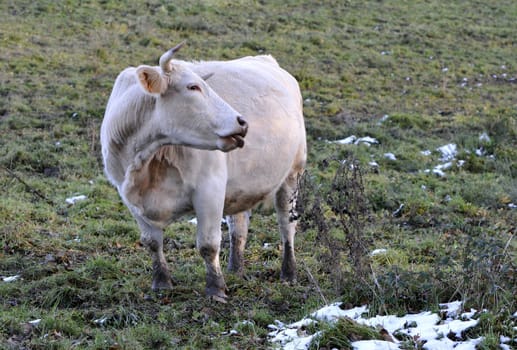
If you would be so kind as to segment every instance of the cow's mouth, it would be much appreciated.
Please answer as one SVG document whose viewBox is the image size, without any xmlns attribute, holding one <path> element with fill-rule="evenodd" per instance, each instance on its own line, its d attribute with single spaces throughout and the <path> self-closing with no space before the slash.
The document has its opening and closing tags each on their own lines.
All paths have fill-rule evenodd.
<svg viewBox="0 0 517 350">
<path fill-rule="evenodd" d="M 230 137 L 235 144 L 238 148 L 242 148 L 243 147 L 245 142 L 244 141 L 244 137 L 242 135 L 238 134 L 239 135 L 234 135 L 230 136 Z"/>
<path fill-rule="evenodd" d="M 232 134 L 226 135 L 219 135 L 221 141 L 222 141 L 219 148 L 223 151 L 227 152 L 237 148 L 242 148 L 245 143 L 244 139 L 247 133 L 248 129 L 248 125 L 246 121 L 242 117 L 238 117 L 237 119 L 239 123 L 240 127 L 239 131 Z"/>
<path fill-rule="evenodd" d="M 219 137 L 218 148 L 224 152 L 228 152 L 235 149 L 244 147 L 245 142 L 244 138 L 245 138 L 247 132 L 247 128 L 243 128 L 240 132 L 227 135 L 220 135 Z"/>
<path fill-rule="evenodd" d="M 221 137 L 225 146 L 227 146 L 223 148 L 242 148 L 244 145 L 244 136 L 241 134 L 233 134 L 235 135 L 230 135 L 225 137 Z"/>
</svg>

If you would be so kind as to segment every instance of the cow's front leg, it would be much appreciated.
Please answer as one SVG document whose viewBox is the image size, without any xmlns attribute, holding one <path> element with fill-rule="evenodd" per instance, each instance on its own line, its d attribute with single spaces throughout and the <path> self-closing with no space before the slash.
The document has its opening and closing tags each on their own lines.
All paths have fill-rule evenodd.
<svg viewBox="0 0 517 350">
<path fill-rule="evenodd" d="M 220 264 L 219 256 L 220 250 L 221 238 L 220 217 L 213 222 L 209 223 L 205 223 L 198 215 L 197 247 L 205 262 L 206 268 L 206 295 L 211 298 L 218 301 L 225 302 L 227 297 L 226 292 L 226 286 Z"/>
<path fill-rule="evenodd" d="M 141 243 L 147 248 L 151 255 L 153 272 L 152 288 L 154 291 L 161 290 L 168 290 L 172 289 L 172 283 L 170 274 L 164 254 L 163 249 L 163 231 L 144 222 L 141 218 L 136 218 L 141 231 Z"/>
<path fill-rule="evenodd" d="M 221 302 L 225 302 L 227 297 L 226 292 L 226 286 L 220 264 L 219 255 L 222 235 L 221 232 L 221 221 L 223 212 L 226 178 L 224 173 L 219 177 L 215 176 L 209 179 L 199 185 L 193 200 L 198 223 L 197 228 L 197 237 L 196 241 L 197 247 L 206 264 L 206 292 L 207 296 Z"/>
<path fill-rule="evenodd" d="M 204 260 L 206 265 L 206 294 L 208 297 L 221 302 L 226 302 L 227 295 L 226 294 L 226 286 L 220 265 L 219 256 L 219 247 L 220 243 L 216 246 L 207 242 L 198 243 L 200 253 Z M 219 239 L 222 237 L 219 233 Z"/>
<path fill-rule="evenodd" d="M 230 252 L 228 270 L 235 273 L 241 277 L 243 274 L 243 256 L 247 238 L 250 213 L 248 210 L 234 215 L 228 215 L 226 219 L 229 230 L 230 242 Z"/>
</svg>

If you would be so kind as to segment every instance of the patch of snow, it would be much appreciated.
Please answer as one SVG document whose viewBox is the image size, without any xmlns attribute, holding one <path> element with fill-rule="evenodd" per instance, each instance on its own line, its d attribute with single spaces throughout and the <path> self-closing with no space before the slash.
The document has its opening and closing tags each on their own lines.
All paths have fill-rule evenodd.
<svg viewBox="0 0 517 350">
<path fill-rule="evenodd" d="M 348 137 L 343 139 L 334 141 L 334 143 L 345 144 L 350 144 L 354 143 L 357 139 L 358 138 L 354 135 L 352 135 Z"/>
<path fill-rule="evenodd" d="M 440 159 L 441 161 L 445 161 L 446 162 L 454 159 L 457 154 L 457 145 L 451 143 L 437 148 L 437 151 L 441 153 L 442 157 Z"/>
<path fill-rule="evenodd" d="M 468 312 L 464 312 L 460 315 L 461 319 L 470 319 L 474 317 L 474 316 L 477 312 L 478 311 L 474 309 L 470 309 L 472 310 Z"/>
<path fill-rule="evenodd" d="M 446 175 L 447 174 L 440 169 L 435 168 L 431 170 L 430 169 L 426 169 L 425 168 L 424 173 L 432 173 L 439 176 L 440 177 L 445 177 Z"/>
<path fill-rule="evenodd" d="M 187 221 L 191 224 L 196 225 L 197 225 L 197 219 L 196 217 L 194 218 L 190 220 Z"/>
<path fill-rule="evenodd" d="M 429 150 L 425 150 L 420 152 L 422 155 L 427 156 L 431 155 L 432 152 Z"/>
<path fill-rule="evenodd" d="M 479 136 L 479 140 L 485 142 L 490 142 L 491 140 L 487 133 L 485 132 L 484 132 Z"/>
<path fill-rule="evenodd" d="M 377 316 L 367 319 L 357 319 L 356 321 L 365 325 L 372 326 L 372 327 L 381 326 L 390 333 L 392 333 L 398 330 L 411 336 L 418 335 L 422 337 L 426 336 L 429 337 L 434 334 L 431 328 L 440 321 L 440 317 L 436 314 L 429 312 L 423 312 L 419 314 L 412 314 L 401 317 L 392 315 L 382 316 Z M 407 327 L 407 325 L 415 325 L 415 327 Z"/>
<path fill-rule="evenodd" d="M 384 153 L 384 157 L 390 160 L 395 161 L 397 160 L 396 156 L 392 153 Z"/>
<path fill-rule="evenodd" d="M 447 317 L 444 321 L 437 313 L 425 312 L 417 314 L 410 314 L 400 317 L 392 315 L 367 318 L 361 316 L 368 311 L 366 305 L 347 310 L 340 309 L 341 303 L 335 303 L 320 309 L 301 321 L 287 325 L 279 321 L 275 321 L 275 325 L 270 325 L 271 332 L 269 333 L 270 341 L 280 345 L 282 349 L 308 349 L 311 341 L 320 335 L 320 331 L 309 336 L 303 328 L 308 324 L 320 321 L 332 323 L 343 317 L 348 317 L 361 324 L 373 327 L 382 327 L 391 335 L 396 332 L 403 333 L 424 343 L 423 348 L 428 350 L 451 349 L 473 350 L 484 338 L 463 340 L 461 335 L 464 331 L 477 325 L 478 320 L 470 318 L 477 312 L 461 313 L 462 303 L 458 301 L 440 304 L 441 312 Z M 392 336 L 394 343 L 380 340 L 367 340 L 357 341 L 352 343 L 353 348 L 359 350 L 390 350 L 399 349 L 399 342 Z M 455 335 L 457 341 L 452 340 L 447 337 L 451 333 Z M 504 343 L 503 338 L 500 343 Z"/>
<path fill-rule="evenodd" d="M 500 338 L 500 342 L 502 343 L 506 343 L 511 341 L 511 339 L 512 338 L 508 337 L 501 335 Z"/>
<path fill-rule="evenodd" d="M 223 332 L 220 334 L 225 335 L 231 336 L 233 335 L 237 335 L 240 333 L 237 330 L 233 329 L 232 329 L 228 332 Z"/>
<path fill-rule="evenodd" d="M 193 218 L 187 221 L 189 222 L 189 223 L 194 225 L 196 226 L 198 222 L 196 217 Z M 225 218 L 222 218 L 221 220 L 221 224 L 226 224 L 226 222 Z"/>
<path fill-rule="evenodd" d="M 41 319 L 36 319 L 34 320 L 28 322 L 28 323 L 34 326 L 40 325 L 39 324 L 41 321 Z"/>
<path fill-rule="evenodd" d="M 340 140 L 332 141 L 333 143 L 344 144 L 353 144 L 357 145 L 361 143 L 368 145 L 368 146 L 372 144 L 376 144 L 380 143 L 374 138 L 367 136 L 358 138 L 357 136 L 353 135 L 350 136 Z"/>
<path fill-rule="evenodd" d="M 103 318 L 93 320 L 93 324 L 94 323 L 98 325 L 102 325 L 101 326 L 105 324 L 108 319 L 108 317 L 101 317 Z"/>
<path fill-rule="evenodd" d="M 454 302 L 444 303 L 440 303 L 439 306 L 442 313 L 444 313 L 449 317 L 455 317 L 461 312 L 462 308 L 462 302 L 460 301 L 452 301 Z"/>
<path fill-rule="evenodd" d="M 371 167 L 375 168 L 379 167 L 379 164 L 377 162 L 373 161 L 372 161 L 368 163 Z"/>
<path fill-rule="evenodd" d="M 441 164 L 436 166 L 435 169 L 444 170 L 448 169 L 452 167 L 452 162 L 447 162 L 443 164 Z"/>
<path fill-rule="evenodd" d="M 509 203 L 508 206 L 508 208 L 513 209 L 517 209 L 517 205 L 513 203 Z"/>
<path fill-rule="evenodd" d="M 13 282 L 17 280 L 22 276 L 18 275 L 13 275 L 15 276 L 3 277 L 2 279 L 3 281 L 8 283 Z"/>
<path fill-rule="evenodd" d="M 303 319 L 297 322 L 290 324 L 291 327 L 299 329 L 300 328 L 308 326 L 317 322 L 313 319 L 307 318 L 303 318 Z"/>
<path fill-rule="evenodd" d="M 366 305 L 359 307 L 351 308 L 353 309 L 344 310 L 340 308 L 341 303 L 333 303 L 332 305 L 326 306 L 315 312 L 310 316 L 318 320 L 330 321 L 334 321 L 339 318 L 348 317 L 354 319 L 359 318 L 363 314 L 367 312 L 368 310 Z"/>
<path fill-rule="evenodd" d="M 387 251 L 387 249 L 383 248 L 379 248 L 381 249 L 376 249 L 371 252 L 370 255 L 371 256 L 379 255 L 381 254 L 385 254 Z"/>
<path fill-rule="evenodd" d="M 276 324 L 272 324 L 268 325 L 268 328 L 272 330 L 281 330 L 281 329 L 286 327 L 286 324 L 278 320 L 275 320 L 274 323 Z"/>
<path fill-rule="evenodd" d="M 68 204 L 72 205 L 79 201 L 83 201 L 87 199 L 87 196 L 83 195 L 77 195 L 79 196 L 75 196 L 68 198 L 66 198 L 65 202 Z"/>
<path fill-rule="evenodd" d="M 392 214 L 392 216 L 397 217 L 400 215 L 405 205 L 404 204 L 403 202 L 402 205 L 401 203 L 397 210 L 395 210 Z"/>
<path fill-rule="evenodd" d="M 364 340 L 360 341 L 357 341 L 352 344 L 354 350 L 394 350 L 399 349 L 398 345 L 397 344 L 386 341 L 374 340 Z"/>
<path fill-rule="evenodd" d="M 358 144 L 363 143 L 369 146 L 369 145 L 373 144 L 377 144 L 380 142 L 374 138 L 367 136 L 366 137 L 362 137 L 357 139 L 357 140 L 353 143 L 357 145 Z"/>
<path fill-rule="evenodd" d="M 424 173 L 432 173 L 441 177 L 445 177 L 446 175 L 447 174 L 443 171 L 450 168 L 451 168 L 453 164 L 452 162 L 446 162 L 446 163 L 435 166 L 432 170 L 428 169 L 424 170 Z"/>
<path fill-rule="evenodd" d="M 384 114 L 386 115 L 383 115 L 379 121 L 378 125 L 379 124 L 380 124 L 384 122 L 389 119 L 389 115 L 388 114 Z"/>
</svg>

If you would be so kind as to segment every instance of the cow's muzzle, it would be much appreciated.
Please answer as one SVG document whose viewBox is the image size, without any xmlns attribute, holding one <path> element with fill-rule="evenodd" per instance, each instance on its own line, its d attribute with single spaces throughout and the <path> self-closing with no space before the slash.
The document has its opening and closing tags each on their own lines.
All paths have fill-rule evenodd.
<svg viewBox="0 0 517 350">
<path fill-rule="evenodd" d="M 241 128 L 241 132 L 237 134 L 233 135 L 233 136 L 237 141 L 238 147 L 241 148 L 244 146 L 244 142 L 243 138 L 246 136 L 248 129 L 248 123 L 240 116 L 238 116 L 237 119 L 238 123 Z"/>
<path fill-rule="evenodd" d="M 244 139 L 247 133 L 248 129 L 248 123 L 240 115 L 237 118 L 238 125 L 239 123 L 238 131 L 228 135 L 220 136 L 223 142 L 220 148 L 224 151 L 228 151 L 232 150 L 236 148 L 242 148 L 245 142 Z"/>
</svg>

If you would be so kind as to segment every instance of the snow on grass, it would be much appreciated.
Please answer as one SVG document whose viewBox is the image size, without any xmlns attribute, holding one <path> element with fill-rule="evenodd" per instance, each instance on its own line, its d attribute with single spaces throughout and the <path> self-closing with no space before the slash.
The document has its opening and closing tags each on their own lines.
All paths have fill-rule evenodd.
<svg viewBox="0 0 517 350">
<path fill-rule="evenodd" d="M 41 323 L 41 319 L 34 319 L 36 320 L 32 320 L 27 323 L 31 324 L 33 326 L 37 326 Z"/>
<path fill-rule="evenodd" d="M 379 255 L 387 253 L 387 249 L 383 248 L 381 248 L 373 250 L 370 254 L 372 256 Z"/>
<path fill-rule="evenodd" d="M 353 135 L 350 136 L 340 140 L 332 141 L 332 142 L 340 144 L 353 144 L 357 145 L 363 143 L 361 144 L 365 144 L 368 146 L 379 143 L 379 141 L 374 138 L 367 136 L 358 138 L 357 136 Z"/>
<path fill-rule="evenodd" d="M 452 144 L 447 144 L 437 148 L 436 150 L 440 153 L 441 157 L 440 156 L 439 160 L 444 163 L 437 165 L 432 169 L 425 169 L 423 173 L 431 173 L 436 175 L 440 177 L 445 177 L 446 175 L 445 171 L 453 166 L 453 162 L 457 154 L 458 154 L 457 145 L 450 143 Z M 430 150 L 426 150 L 421 152 L 421 154 L 426 156 L 431 154 Z M 462 166 L 465 161 L 459 161 L 456 166 Z"/>
<path fill-rule="evenodd" d="M 393 153 L 389 152 L 388 153 L 384 153 L 384 158 L 394 161 L 398 160 L 397 159 L 395 155 Z"/>
<path fill-rule="evenodd" d="M 348 310 L 343 310 L 340 303 L 335 303 L 324 307 L 298 322 L 286 325 L 279 321 L 268 327 L 272 330 L 269 334 L 270 340 L 273 344 L 279 345 L 281 349 L 296 350 L 308 349 L 311 341 L 319 336 L 320 332 L 308 335 L 303 329 L 307 325 L 320 322 L 334 323 L 340 318 L 347 317 L 361 324 L 373 327 L 381 327 L 386 330 L 395 342 L 376 340 L 362 340 L 351 343 L 355 350 L 386 350 L 399 349 L 400 342 L 392 334 L 404 335 L 421 343 L 424 349 L 433 350 L 457 349 L 472 350 L 482 341 L 482 337 L 474 339 L 463 339 L 464 331 L 477 325 L 478 320 L 473 318 L 477 313 L 475 309 L 468 312 L 462 312 L 462 304 L 459 300 L 455 302 L 440 304 L 440 313 L 424 312 L 417 314 L 410 314 L 400 317 L 391 315 L 366 318 L 362 316 L 368 312 L 367 306 L 356 307 Z"/>
<path fill-rule="evenodd" d="M 80 195 L 71 197 L 65 199 L 65 202 L 70 205 L 72 205 L 79 201 L 83 201 L 87 199 L 87 196 L 83 195 Z"/>
<path fill-rule="evenodd" d="M 447 144 L 445 145 L 437 148 L 437 150 L 441 155 L 440 161 L 442 161 L 446 162 L 454 159 L 458 153 L 456 144 Z"/>
<path fill-rule="evenodd" d="M 458 154 L 458 148 L 456 144 L 450 143 L 436 148 L 436 150 L 440 155 L 439 161 L 442 162 L 431 169 L 426 169 L 422 171 L 425 173 L 430 173 L 442 177 L 446 176 L 445 170 L 452 168 L 454 164 L 458 167 L 462 167 L 466 161 L 462 160 L 457 160 L 456 157 Z M 351 144 L 355 145 L 364 144 L 368 146 L 379 144 L 379 140 L 368 136 L 362 137 L 358 137 L 354 135 L 338 140 L 332 141 L 326 141 L 328 142 L 340 144 Z M 397 158 L 394 153 L 388 152 L 383 154 L 383 158 L 393 161 L 397 161 Z M 479 140 L 486 143 L 490 141 L 490 138 L 485 132 L 479 136 Z M 485 151 L 482 146 L 481 148 L 474 150 L 475 154 L 479 156 L 486 156 Z M 433 153 L 428 149 L 419 152 L 424 156 L 429 156 Z M 368 163 L 372 167 L 377 168 L 380 166 L 375 160 Z M 470 153 L 470 150 L 465 152 Z"/>
<path fill-rule="evenodd" d="M 480 141 L 485 142 L 491 142 L 491 140 L 487 133 L 486 132 L 482 132 L 484 133 L 480 134 L 479 139 Z"/>
<path fill-rule="evenodd" d="M 2 277 L 2 281 L 5 282 L 10 283 L 8 282 L 13 282 L 17 280 L 22 276 L 19 275 L 13 275 L 15 276 Z"/>
</svg>

